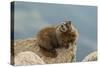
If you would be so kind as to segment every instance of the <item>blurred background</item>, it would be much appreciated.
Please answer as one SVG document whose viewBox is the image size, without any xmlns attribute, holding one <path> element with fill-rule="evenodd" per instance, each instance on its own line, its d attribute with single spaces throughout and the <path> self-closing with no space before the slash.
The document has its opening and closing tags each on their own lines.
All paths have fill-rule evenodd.
<svg viewBox="0 0 100 67">
<path fill-rule="evenodd" d="M 16 10 L 11 12 L 14 12 L 14 36 L 15 40 L 36 37 L 37 32 L 44 27 L 52 25 L 55 25 L 65 20 L 71 20 L 74 25 L 75 25 L 79 32 L 79 38 L 77 44 L 77 52 L 76 61 L 78 62 L 82 61 L 82 59 L 90 53 L 96 50 L 97 50 L 97 7 L 95 6 L 89 6 L 73 5 L 56 4 L 40 3 L 24 2 L 15 2 L 14 9 Z"/>
</svg>

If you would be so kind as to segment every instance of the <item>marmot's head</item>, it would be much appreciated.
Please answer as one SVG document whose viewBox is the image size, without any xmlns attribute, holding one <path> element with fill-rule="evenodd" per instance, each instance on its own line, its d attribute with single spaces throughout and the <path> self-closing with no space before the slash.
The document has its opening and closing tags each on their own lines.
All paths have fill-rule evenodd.
<svg viewBox="0 0 100 67">
<path fill-rule="evenodd" d="M 72 28 L 72 24 L 71 21 L 63 21 L 65 22 L 61 22 L 61 24 L 57 25 L 56 29 L 58 30 L 56 31 L 63 32 L 71 31 L 73 27 Z"/>
<path fill-rule="evenodd" d="M 72 43 L 76 42 L 78 34 L 77 30 L 74 26 L 71 21 L 65 21 L 63 22 L 56 27 L 56 32 L 57 38 L 59 42 L 59 43 L 61 46 L 63 42 L 63 46 L 68 46 L 68 43 Z"/>
</svg>

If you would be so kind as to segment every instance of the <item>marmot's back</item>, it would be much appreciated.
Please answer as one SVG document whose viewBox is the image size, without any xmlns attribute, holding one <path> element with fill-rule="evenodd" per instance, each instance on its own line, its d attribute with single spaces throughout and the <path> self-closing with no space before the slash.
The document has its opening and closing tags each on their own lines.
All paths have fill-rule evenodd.
<svg viewBox="0 0 100 67">
<path fill-rule="evenodd" d="M 39 32 L 37 37 L 39 41 L 40 46 L 45 48 L 48 49 L 52 50 L 52 49 L 57 47 L 56 33 L 55 32 L 56 29 L 52 27 L 47 27 L 43 29 Z"/>
</svg>

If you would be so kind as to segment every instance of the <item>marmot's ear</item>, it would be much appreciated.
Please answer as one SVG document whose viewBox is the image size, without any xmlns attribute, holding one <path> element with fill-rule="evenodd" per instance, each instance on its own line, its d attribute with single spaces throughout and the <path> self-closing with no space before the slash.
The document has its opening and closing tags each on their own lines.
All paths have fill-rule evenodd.
<svg viewBox="0 0 100 67">
<path fill-rule="evenodd" d="M 71 25 L 71 21 L 68 21 L 68 24 Z"/>
</svg>

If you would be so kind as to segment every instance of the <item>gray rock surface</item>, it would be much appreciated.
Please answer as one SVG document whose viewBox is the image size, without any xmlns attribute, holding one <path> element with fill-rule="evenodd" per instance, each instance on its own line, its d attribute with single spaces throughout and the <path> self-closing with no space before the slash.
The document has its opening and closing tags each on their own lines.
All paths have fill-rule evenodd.
<svg viewBox="0 0 100 67">
<path fill-rule="evenodd" d="M 59 55 L 55 58 L 45 57 L 40 51 L 40 49 L 38 45 L 38 40 L 35 38 L 28 38 L 30 39 L 20 40 L 15 41 L 14 46 L 14 50 L 15 56 L 19 54 L 21 52 L 27 51 L 31 51 L 38 55 L 46 64 L 60 63 L 65 63 L 74 62 L 76 58 L 75 55 L 76 57 L 76 45 L 71 46 L 67 49 L 63 48 L 59 48 L 56 50 L 58 54 Z"/>
<path fill-rule="evenodd" d="M 34 53 L 30 51 L 24 51 L 26 52 L 22 52 L 17 55 L 16 54 L 14 61 L 15 59 L 15 65 L 26 65 L 39 64 L 46 64 L 44 62 L 39 56 Z"/>
<path fill-rule="evenodd" d="M 83 60 L 83 62 L 93 61 L 97 61 L 97 51 L 95 51 L 86 56 Z"/>
</svg>

